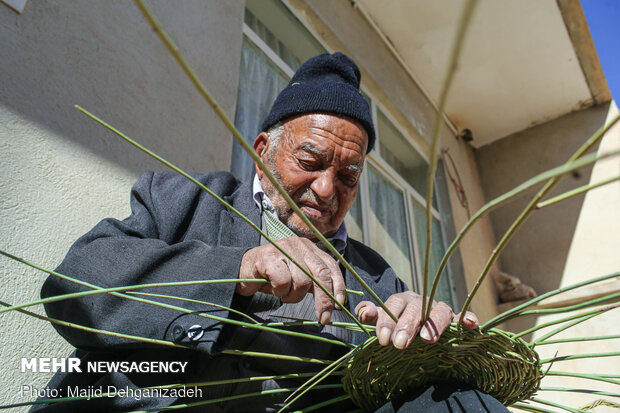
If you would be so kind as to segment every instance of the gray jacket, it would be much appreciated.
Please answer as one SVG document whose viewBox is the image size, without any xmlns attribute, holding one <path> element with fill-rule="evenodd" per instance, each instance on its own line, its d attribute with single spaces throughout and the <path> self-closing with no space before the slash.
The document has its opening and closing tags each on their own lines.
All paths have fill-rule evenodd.
<svg viewBox="0 0 620 413">
<path fill-rule="evenodd" d="M 102 287 L 124 286 L 136 284 L 226 278 L 236 278 L 243 254 L 260 243 L 260 236 L 251 226 L 184 177 L 170 172 L 149 172 L 142 176 L 131 190 L 131 216 L 124 220 L 106 219 L 76 241 L 56 271 Z M 50 317 L 105 330 L 185 344 L 189 349 L 177 349 L 55 325 L 59 333 L 77 349 L 77 356 L 85 360 L 188 360 L 188 370 L 182 375 L 116 373 L 100 374 L 57 374 L 49 385 L 61 389 L 70 386 L 114 385 L 136 387 L 177 382 L 189 382 L 308 370 L 304 363 L 287 363 L 219 354 L 222 349 L 231 346 L 242 349 L 274 351 L 280 348 L 284 353 L 323 358 L 335 358 L 343 352 L 331 345 L 319 346 L 308 340 L 292 341 L 286 336 L 238 328 L 215 320 L 104 294 L 99 294 L 46 304 L 46 311 Z M 349 239 L 344 256 L 382 300 L 407 288 L 379 254 L 353 239 Z M 260 227 L 260 211 L 253 201 L 251 183 L 240 183 L 230 173 L 218 172 L 194 177 Z M 155 288 L 144 292 L 178 296 L 244 310 L 251 299 L 234 294 L 235 284 L 224 284 Z M 143 408 L 171 404 L 176 400 L 160 398 L 137 400 L 108 398 L 87 404 L 91 410 L 101 403 L 101 410 Z M 42 287 L 42 297 L 87 290 L 88 288 L 50 276 Z M 233 318 L 238 317 L 225 310 L 190 301 L 145 297 L 187 308 L 195 312 Z M 256 383 L 249 385 L 232 385 L 208 389 L 205 399 L 257 390 Z M 270 410 L 255 403 L 247 405 L 219 405 L 210 410 Z M 347 289 L 362 290 L 358 282 L 344 270 Z M 371 299 L 349 294 L 348 308 L 353 309 L 363 299 Z M 200 326 L 203 332 L 197 340 L 187 334 L 192 326 Z M 355 345 L 364 341 L 364 335 L 355 333 L 352 340 Z M 318 399 L 309 397 L 306 404 L 325 399 L 323 392 Z M 290 384 L 277 382 L 273 387 L 284 387 Z M 62 402 L 57 408 L 67 411 Z"/>
</svg>

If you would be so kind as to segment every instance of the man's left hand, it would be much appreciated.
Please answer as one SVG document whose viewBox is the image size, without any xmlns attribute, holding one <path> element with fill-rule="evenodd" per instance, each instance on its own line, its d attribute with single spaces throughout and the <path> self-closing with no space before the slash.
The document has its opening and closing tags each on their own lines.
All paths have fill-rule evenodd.
<svg viewBox="0 0 620 413">
<path fill-rule="evenodd" d="M 355 313 L 362 323 L 376 325 L 377 336 L 380 344 L 385 346 L 392 342 L 396 348 L 401 349 L 408 347 L 419 332 L 420 338 L 428 343 L 435 343 L 448 326 L 453 322 L 457 322 L 461 313 L 455 315 L 449 305 L 443 302 L 434 302 L 426 323 L 420 328 L 422 308 L 422 296 L 409 291 L 391 295 L 385 303 L 386 307 L 399 319 L 398 324 L 380 307 L 369 301 L 360 302 L 355 309 Z M 463 325 L 471 329 L 479 327 L 477 316 L 471 312 L 467 312 L 463 321 Z"/>
</svg>

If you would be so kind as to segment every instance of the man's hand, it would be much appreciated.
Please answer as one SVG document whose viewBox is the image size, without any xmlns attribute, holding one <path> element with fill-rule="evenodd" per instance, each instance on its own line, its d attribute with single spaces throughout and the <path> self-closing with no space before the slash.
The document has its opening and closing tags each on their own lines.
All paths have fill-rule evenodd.
<svg viewBox="0 0 620 413">
<path fill-rule="evenodd" d="M 409 346 L 419 331 L 421 339 L 428 343 L 435 343 L 448 326 L 453 322 L 457 322 L 460 314 L 455 315 L 449 305 L 443 302 L 434 302 L 426 323 L 420 328 L 422 308 L 422 296 L 409 291 L 391 295 L 385 303 L 387 308 L 400 319 L 396 324 L 392 319 L 383 309 L 368 301 L 360 302 L 354 311 L 362 323 L 376 325 L 377 336 L 380 344 L 385 346 L 392 342 L 396 348 L 403 349 Z M 477 317 L 472 312 L 467 312 L 463 324 L 469 328 L 476 328 L 479 324 Z"/>
<path fill-rule="evenodd" d="M 281 297 L 284 302 L 300 302 L 309 291 L 314 295 L 317 319 L 323 324 L 329 323 L 334 307 L 334 303 L 312 280 L 284 255 L 270 243 L 247 251 L 242 258 L 239 274 L 239 278 L 255 279 L 260 278 L 268 280 L 270 284 L 248 283 L 238 283 L 236 290 L 238 294 L 249 296 L 259 291 Z M 344 279 L 337 264 L 328 254 L 321 250 L 308 239 L 299 237 L 289 237 L 276 242 L 284 250 L 299 263 L 307 268 L 312 275 L 329 291 L 334 295 L 340 304 L 344 304 L 345 298 L 345 286 Z"/>
</svg>

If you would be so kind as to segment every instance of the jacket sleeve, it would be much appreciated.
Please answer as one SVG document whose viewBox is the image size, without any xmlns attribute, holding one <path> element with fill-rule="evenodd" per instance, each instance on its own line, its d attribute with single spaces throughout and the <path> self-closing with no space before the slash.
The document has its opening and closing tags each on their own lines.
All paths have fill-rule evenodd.
<svg viewBox="0 0 620 413">
<path fill-rule="evenodd" d="M 217 240 L 220 206 L 209 196 L 196 189 L 193 183 L 170 175 L 147 173 L 131 188 L 131 214 L 126 220 L 105 219 L 76 241 L 56 271 L 103 288 L 151 283 L 204 280 L 220 278 L 237 278 L 242 256 L 248 248 L 219 246 Z M 200 316 L 195 313 L 226 317 L 229 311 L 193 301 L 140 295 L 133 296 L 187 308 L 190 314 L 104 293 L 49 303 L 44 307 L 50 317 L 98 329 L 144 337 L 187 344 L 207 353 L 215 352 L 218 338 L 223 327 L 221 322 Z M 224 283 L 142 289 L 135 292 L 181 297 L 191 300 L 204 301 L 230 307 L 234 295 L 235 283 Z M 159 345 L 97 333 L 91 333 L 65 326 L 55 325 L 60 334 L 75 347 L 92 350 L 151 347 Z M 89 288 L 50 275 L 43 286 L 41 294 L 43 298 L 57 295 L 89 290 Z M 203 238 L 186 236 L 197 208 L 208 209 L 212 201 L 214 209 L 204 218 L 205 226 L 211 228 Z M 191 337 L 187 334 L 192 326 L 200 326 Z"/>
</svg>

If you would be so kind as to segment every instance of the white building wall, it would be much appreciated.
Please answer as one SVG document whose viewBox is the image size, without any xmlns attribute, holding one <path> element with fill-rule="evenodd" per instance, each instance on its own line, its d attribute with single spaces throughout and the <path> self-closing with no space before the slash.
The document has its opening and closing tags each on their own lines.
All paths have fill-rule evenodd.
<svg viewBox="0 0 620 413">
<path fill-rule="evenodd" d="M 166 169 L 74 109 L 75 104 L 81 105 L 169 160 L 187 170 L 205 172 L 230 168 L 232 137 L 196 91 L 131 1 L 68 1 L 29 0 L 22 16 L 0 3 L 0 249 L 52 269 L 61 261 L 72 242 L 105 217 L 125 218 L 129 213 L 129 189 L 142 171 Z M 241 42 L 241 31 L 244 3 L 239 1 L 206 2 L 199 0 L 172 2 L 158 0 L 148 4 L 230 117 L 234 116 Z M 24 402 L 35 398 L 19 396 L 19 386 L 29 384 L 42 389 L 52 374 L 20 372 L 20 357 L 67 357 L 73 349 L 54 331 L 50 324 L 18 313 L 0 314 L 0 399 L 3 404 Z M 14 304 L 38 299 L 40 286 L 47 275 L 0 256 L 1 300 Z M 44 315 L 42 305 L 29 309 Z M 10 411 L 26 411 L 27 406 Z"/>
</svg>

